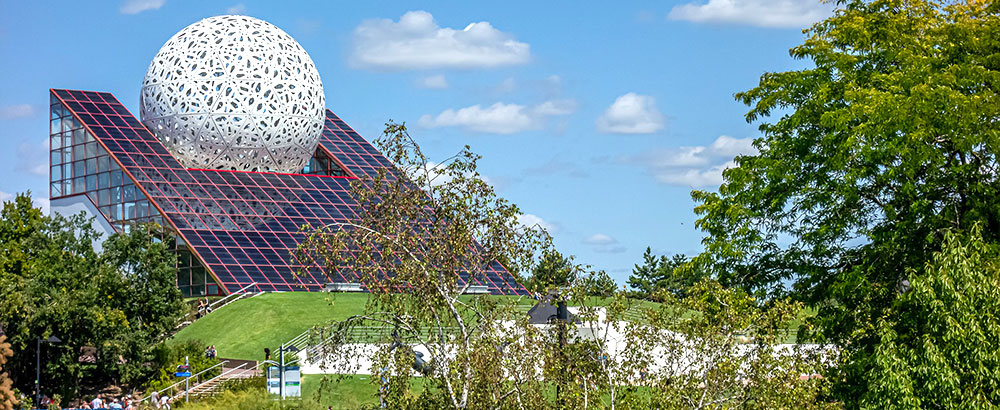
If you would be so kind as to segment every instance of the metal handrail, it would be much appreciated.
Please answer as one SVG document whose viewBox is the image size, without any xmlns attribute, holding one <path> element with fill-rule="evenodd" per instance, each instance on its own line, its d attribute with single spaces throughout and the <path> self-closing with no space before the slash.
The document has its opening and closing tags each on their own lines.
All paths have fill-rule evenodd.
<svg viewBox="0 0 1000 410">
<path fill-rule="evenodd" d="M 216 301 L 209 305 L 209 309 L 214 309 L 214 306 L 234 296 L 238 295 L 242 295 L 246 289 L 258 284 L 254 282 L 236 291 L 231 293 L 228 295 Z"/>
<path fill-rule="evenodd" d="M 187 391 L 189 392 L 207 384 L 222 377 L 232 373 L 238 370 L 247 370 L 242 368 L 249 363 L 243 363 L 238 366 L 220 374 L 210 379 L 204 381 L 194 386 L 190 387 Z M 174 399 L 186 393 L 184 392 L 179 392 L 171 396 L 171 399 Z"/>
<path fill-rule="evenodd" d="M 226 360 L 203 370 L 193 375 L 184 379 L 188 379 L 192 377 L 196 377 L 206 372 L 215 368 L 224 365 L 230 361 Z M 166 391 L 175 387 L 180 384 L 185 382 L 187 380 L 182 380 L 178 382 L 163 389 L 156 391 L 157 395 L 160 396 L 162 392 Z M 145 401 L 151 397 L 151 395 L 147 395 L 142 399 L 138 401 L 140 402 Z"/>
</svg>

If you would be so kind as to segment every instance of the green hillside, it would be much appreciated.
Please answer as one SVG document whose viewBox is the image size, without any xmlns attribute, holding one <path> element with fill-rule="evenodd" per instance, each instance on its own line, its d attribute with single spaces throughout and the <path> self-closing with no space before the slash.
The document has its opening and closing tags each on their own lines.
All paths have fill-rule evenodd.
<svg viewBox="0 0 1000 410">
<path fill-rule="evenodd" d="M 312 326 L 346 318 L 361 312 L 369 295 L 362 293 L 331 294 L 327 293 L 288 292 L 284 293 L 268 293 L 234 302 L 196 321 L 176 334 L 172 341 L 199 340 L 206 344 L 215 344 L 219 357 L 252 360 L 263 360 L 263 349 L 267 347 L 273 349 L 280 344 L 298 335 Z"/>
</svg>

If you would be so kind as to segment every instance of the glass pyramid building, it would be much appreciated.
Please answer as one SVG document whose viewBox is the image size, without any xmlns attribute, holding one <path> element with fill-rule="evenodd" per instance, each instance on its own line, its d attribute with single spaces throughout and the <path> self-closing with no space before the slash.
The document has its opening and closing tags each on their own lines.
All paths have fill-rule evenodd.
<svg viewBox="0 0 1000 410">
<path fill-rule="evenodd" d="M 300 173 L 250 172 L 185 168 L 170 154 L 161 142 L 110 93 L 56 89 L 50 91 L 50 195 L 52 212 L 71 214 L 84 211 L 96 217 L 94 224 L 105 233 L 126 230 L 134 223 L 157 222 L 174 235 L 178 257 L 178 286 L 186 296 L 227 294 L 242 291 L 320 291 L 328 284 L 355 284 L 358 280 L 336 272 L 323 273 L 314 269 L 305 275 L 295 276 L 291 252 L 306 235 L 298 231 L 304 225 L 318 226 L 355 219 L 358 205 L 349 194 L 351 180 L 377 174 L 379 169 L 393 166 L 381 153 L 327 108 L 321 140 L 312 158 Z M 528 293 L 500 263 L 493 262 L 484 276 L 472 279 L 475 292 L 495 294 L 524 294 Z"/>
</svg>

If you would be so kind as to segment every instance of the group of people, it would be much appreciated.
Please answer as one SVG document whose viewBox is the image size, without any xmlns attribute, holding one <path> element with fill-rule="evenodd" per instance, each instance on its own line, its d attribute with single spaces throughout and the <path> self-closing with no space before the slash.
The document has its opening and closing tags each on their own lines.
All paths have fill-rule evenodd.
<svg viewBox="0 0 1000 410">
<path fill-rule="evenodd" d="M 139 400 L 136 400 L 129 396 L 125 396 L 121 398 L 95 396 L 89 403 L 85 403 L 79 408 L 84 409 L 91 409 L 96 410 L 100 409 L 111 410 L 135 410 L 139 409 Z M 170 409 L 170 398 L 166 396 L 162 397 L 158 397 L 155 392 L 150 398 L 153 407 L 159 409 Z"/>
<path fill-rule="evenodd" d="M 200 318 L 206 315 L 212 311 L 212 309 L 207 297 L 203 299 L 201 298 L 198 299 L 197 314 L 197 318 Z"/>
<path fill-rule="evenodd" d="M 217 355 L 217 353 L 214 345 L 210 345 L 210 346 L 206 348 L 204 354 L 206 358 L 215 359 Z"/>
</svg>

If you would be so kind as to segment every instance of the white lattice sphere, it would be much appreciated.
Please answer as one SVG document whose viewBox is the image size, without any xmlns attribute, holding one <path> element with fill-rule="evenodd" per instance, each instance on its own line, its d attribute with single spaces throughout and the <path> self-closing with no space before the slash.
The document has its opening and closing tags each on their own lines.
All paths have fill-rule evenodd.
<svg viewBox="0 0 1000 410">
<path fill-rule="evenodd" d="M 313 155 L 321 136 L 325 115 L 325 99 L 320 77 L 311 58 L 293 38 L 277 27 L 262 20 L 246 16 L 226 15 L 203 19 L 183 29 L 168 40 L 153 59 L 146 73 L 141 92 L 140 119 L 183 165 L 190 168 L 221 169 L 253 171 L 300 172 Z"/>
</svg>

